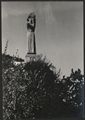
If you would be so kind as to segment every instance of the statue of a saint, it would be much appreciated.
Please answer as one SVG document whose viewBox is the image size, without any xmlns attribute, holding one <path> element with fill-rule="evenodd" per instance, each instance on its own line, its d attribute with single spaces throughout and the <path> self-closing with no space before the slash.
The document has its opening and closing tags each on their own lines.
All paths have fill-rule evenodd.
<svg viewBox="0 0 85 120">
<path fill-rule="evenodd" d="M 29 15 L 27 19 L 27 32 L 28 46 L 28 54 L 31 54 L 29 53 L 35 54 L 36 53 L 36 49 L 35 38 L 35 31 L 36 21 L 36 17 L 34 13 L 34 12 L 30 14 Z"/>
</svg>

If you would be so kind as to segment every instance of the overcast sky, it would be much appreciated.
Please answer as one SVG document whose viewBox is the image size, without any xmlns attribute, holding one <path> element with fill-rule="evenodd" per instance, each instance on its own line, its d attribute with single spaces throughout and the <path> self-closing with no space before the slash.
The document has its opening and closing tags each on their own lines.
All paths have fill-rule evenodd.
<svg viewBox="0 0 85 120">
<path fill-rule="evenodd" d="M 36 15 L 37 19 L 37 23 L 35 31 L 36 40 L 37 50 L 37 54 L 42 54 L 48 58 L 48 60 L 50 60 L 56 68 L 58 71 L 60 67 L 61 69 L 61 74 L 66 74 L 67 76 L 70 72 L 71 68 L 74 68 L 75 71 L 78 67 L 79 68 L 82 70 L 83 73 L 83 2 L 54 2 L 50 1 L 52 2 L 2 2 L 2 52 L 4 49 L 4 47 L 6 43 L 6 40 L 9 40 L 8 49 L 8 54 L 12 55 L 14 54 L 15 55 L 17 49 L 19 49 L 19 53 L 18 53 L 20 57 L 25 58 L 25 56 L 27 52 L 27 35 L 26 20 L 28 16 L 29 13 L 34 11 Z"/>
</svg>

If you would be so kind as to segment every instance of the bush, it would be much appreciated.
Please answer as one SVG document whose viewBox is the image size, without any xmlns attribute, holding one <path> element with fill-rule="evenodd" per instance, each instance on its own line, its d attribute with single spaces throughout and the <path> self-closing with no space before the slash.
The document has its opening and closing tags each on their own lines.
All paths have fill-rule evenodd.
<svg viewBox="0 0 85 120">
<path fill-rule="evenodd" d="M 55 86 L 55 82 L 57 78 L 56 74 L 54 71 L 54 66 L 46 61 L 46 59 L 39 59 L 35 61 L 31 61 L 25 64 L 21 64 L 17 66 L 9 65 L 11 66 L 7 69 L 3 69 L 3 93 L 4 111 L 4 119 L 10 118 L 8 119 L 16 119 L 16 117 L 18 117 L 17 119 L 19 119 L 24 118 L 22 119 L 28 118 L 39 117 L 43 115 L 41 114 L 48 114 L 48 111 L 47 111 L 50 104 L 50 100 L 52 101 L 53 94 Z M 44 111 L 45 109 L 45 113 Z"/>
<path fill-rule="evenodd" d="M 34 60 L 29 61 L 31 62 L 21 64 L 16 66 L 17 65 L 14 65 L 12 59 L 9 63 L 8 66 L 4 66 L 7 65 L 4 59 L 3 66 L 3 70 L 2 74 L 3 80 L 3 116 L 4 120 L 22 120 L 46 118 L 63 117 L 70 117 L 81 115 L 83 104 L 83 99 L 82 101 L 83 96 L 82 91 L 83 91 L 84 81 L 84 77 L 81 73 L 80 69 L 74 72 L 72 71 L 70 76 L 68 77 L 63 76 L 63 78 L 62 79 L 58 78 L 60 77 L 60 70 L 56 75 L 55 67 L 49 62 L 48 62 L 46 58 L 38 57 L 37 58 L 34 62 Z"/>
</svg>

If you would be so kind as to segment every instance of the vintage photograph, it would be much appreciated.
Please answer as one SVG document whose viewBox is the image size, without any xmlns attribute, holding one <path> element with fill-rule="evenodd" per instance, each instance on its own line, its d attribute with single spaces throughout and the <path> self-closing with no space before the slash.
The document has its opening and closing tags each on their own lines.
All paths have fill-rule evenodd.
<svg viewBox="0 0 85 120">
<path fill-rule="evenodd" d="M 3 120 L 47 120 L 67 118 L 83 118 L 84 116 L 84 54 L 83 21 L 83 1 L 60 1 L 62 2 L 56 1 L 24 1 L 1 1 L 1 11 L 2 45 L 2 83 L 3 101 L 2 99 L 3 105 Z"/>
</svg>

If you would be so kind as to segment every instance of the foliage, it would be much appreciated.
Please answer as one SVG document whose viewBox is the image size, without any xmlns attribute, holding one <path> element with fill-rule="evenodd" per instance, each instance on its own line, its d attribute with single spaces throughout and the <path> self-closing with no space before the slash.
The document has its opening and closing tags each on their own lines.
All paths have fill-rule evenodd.
<svg viewBox="0 0 85 120">
<path fill-rule="evenodd" d="M 59 98 L 62 99 L 63 103 L 62 105 L 61 103 L 62 108 L 61 109 L 63 108 L 64 109 L 59 111 L 62 111 L 62 115 L 63 113 L 66 117 L 67 115 L 70 116 L 82 116 L 83 112 L 84 100 L 84 92 L 83 94 L 84 90 L 84 77 L 81 73 L 81 71 L 79 68 L 78 70 L 74 72 L 72 68 L 70 76 L 65 78 L 65 76 L 63 76 L 63 78 L 61 80 L 59 85 L 60 89 L 60 93 Z"/>
<path fill-rule="evenodd" d="M 21 58 L 19 58 L 15 56 L 10 56 L 8 53 L 7 55 L 3 54 L 2 55 L 2 63 L 3 69 L 7 69 L 13 66 L 14 66 L 14 61 L 18 61 L 16 62 L 20 61 L 18 62 L 23 62 L 25 61 Z"/>
<path fill-rule="evenodd" d="M 43 58 L 38 56 L 38 59 L 29 61 L 28 63 L 24 63 L 16 66 L 16 65 L 13 64 L 13 59 L 6 60 L 6 62 L 4 58 L 3 61 L 2 68 L 3 86 L 3 116 L 4 120 L 24 120 L 40 118 L 50 118 L 64 116 L 74 116 L 81 115 L 81 112 L 83 104 L 83 99 L 82 101 L 83 96 L 82 94 L 84 83 L 84 78 L 82 74 L 81 73 L 80 69 L 77 69 L 79 70 L 74 72 L 72 69 L 71 75 L 68 77 L 63 76 L 63 78 L 62 79 L 58 78 L 60 77 L 60 71 L 57 73 L 56 74 L 55 67 L 49 62 L 48 62 L 46 58 Z M 6 63 L 8 62 L 9 64 Z"/>
</svg>

